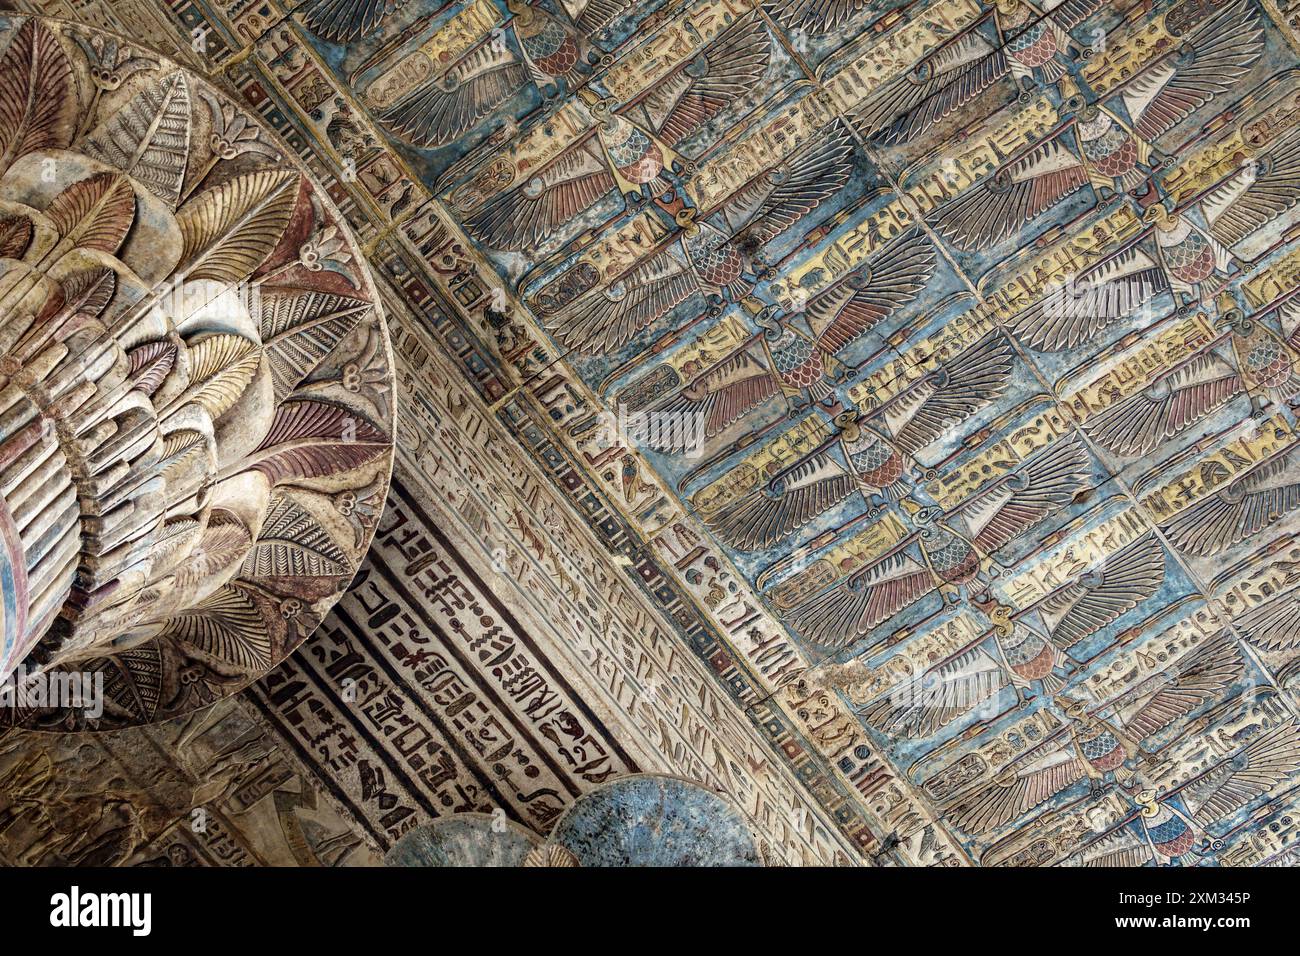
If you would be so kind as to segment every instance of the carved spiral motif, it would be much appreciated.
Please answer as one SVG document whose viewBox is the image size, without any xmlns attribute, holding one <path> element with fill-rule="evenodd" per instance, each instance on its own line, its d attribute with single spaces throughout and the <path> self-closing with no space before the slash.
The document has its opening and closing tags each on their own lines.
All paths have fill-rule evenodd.
<svg viewBox="0 0 1300 956">
<path fill-rule="evenodd" d="M 390 351 L 375 289 L 346 226 L 300 165 L 246 114 L 201 79 L 128 42 L 55 21 L 13 18 L 0 29 L 0 580 L 0 680 L 21 665 L 102 675 L 104 713 L 90 720 L 81 709 L 18 710 L 0 718 L 37 726 L 102 728 L 164 719 L 228 696 L 278 663 L 313 630 L 355 572 L 382 507 L 392 463 L 393 381 Z"/>
</svg>

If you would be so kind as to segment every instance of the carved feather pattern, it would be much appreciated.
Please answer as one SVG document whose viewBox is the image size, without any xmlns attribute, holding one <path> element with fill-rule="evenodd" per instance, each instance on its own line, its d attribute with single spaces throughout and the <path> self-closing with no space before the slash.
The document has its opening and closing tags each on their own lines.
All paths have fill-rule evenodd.
<svg viewBox="0 0 1300 956">
<path fill-rule="evenodd" d="M 1237 477 L 1164 525 L 1163 529 L 1175 546 L 1186 553 L 1198 555 L 1214 555 L 1257 533 L 1300 507 L 1300 484 L 1290 467 L 1290 455 L 1283 454 Z"/>
<path fill-rule="evenodd" d="M 401 9 L 408 0 L 307 0 L 299 10 L 299 14 L 309 29 L 317 35 L 328 40 L 339 41 L 353 40 L 371 33 L 392 13 Z"/>
<path fill-rule="evenodd" d="M 1083 762 L 1069 749 L 1057 749 L 1013 772 L 1000 777 L 990 785 L 976 791 L 949 808 L 946 814 L 955 824 L 970 833 L 985 833 L 1008 823 L 1041 804 L 1085 777 L 1086 773 Z"/>
<path fill-rule="evenodd" d="M 1198 823 L 1205 825 L 1228 816 L 1279 785 L 1300 768 L 1300 726 L 1293 720 L 1288 720 L 1257 737 L 1190 788 L 1186 794 L 1187 803 Z"/>
</svg>

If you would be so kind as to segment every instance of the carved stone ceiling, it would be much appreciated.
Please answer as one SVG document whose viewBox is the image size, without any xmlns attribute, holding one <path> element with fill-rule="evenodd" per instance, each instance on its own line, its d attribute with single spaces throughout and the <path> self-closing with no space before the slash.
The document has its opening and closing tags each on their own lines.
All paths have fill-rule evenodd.
<svg viewBox="0 0 1300 956">
<path fill-rule="evenodd" d="M 417 823 L 458 811 L 498 810 L 543 836 L 580 793 L 639 770 L 679 774 L 733 797 L 772 863 L 1254 865 L 1289 861 L 1300 773 L 1297 697 L 1300 470 L 1293 464 L 1300 390 L 1300 6 L 1288 1 L 914 0 L 624 2 L 357 0 L 46 0 L 16 6 L 120 30 L 212 74 L 297 153 L 352 227 L 382 295 L 400 387 L 395 485 L 359 579 L 306 647 L 222 709 L 162 736 L 190 783 L 156 822 L 135 820 L 125 857 L 226 858 L 182 823 L 186 807 L 209 806 L 253 858 L 267 831 L 238 824 L 274 798 L 281 840 L 307 853 L 374 859 Z M 143 753 L 139 741 L 67 738 L 58 747 L 95 746 L 123 767 Z M 333 815 L 306 839 L 293 822 L 310 805 Z M 38 759 L 13 735 L 7 765 Z"/>
</svg>

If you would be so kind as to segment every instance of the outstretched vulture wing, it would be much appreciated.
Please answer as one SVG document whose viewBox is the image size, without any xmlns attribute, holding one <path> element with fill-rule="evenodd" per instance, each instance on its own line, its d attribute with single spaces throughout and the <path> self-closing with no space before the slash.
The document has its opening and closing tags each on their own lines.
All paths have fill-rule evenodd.
<svg viewBox="0 0 1300 956">
<path fill-rule="evenodd" d="M 350 41 L 369 34 L 377 28 L 385 17 L 399 10 L 408 0 L 307 0 L 298 11 L 305 25 L 317 36 L 334 41 Z"/>
<path fill-rule="evenodd" d="M 1076 154 L 1065 144 L 1064 133 L 1059 133 L 1040 143 L 1023 156 L 1002 167 L 989 179 L 941 207 L 929 220 L 936 230 L 962 251 L 977 251 L 990 248 L 1016 234 L 1023 226 L 1060 201 L 1090 183 L 1086 168 Z"/>
<path fill-rule="evenodd" d="M 980 492 L 974 500 L 960 508 L 958 513 L 966 525 L 973 545 L 984 554 L 995 552 L 1051 514 L 1066 506 L 1077 492 L 1085 486 L 1090 472 L 1089 458 L 1078 436 L 1072 436 L 1041 451 L 1024 467 Z"/>
<path fill-rule="evenodd" d="M 846 185 L 852 172 L 853 141 L 846 127 L 837 123 L 827 135 L 818 137 L 796 150 L 785 163 L 769 170 L 726 201 L 720 209 L 723 218 L 737 238 L 760 246 L 789 228 Z"/>
<path fill-rule="evenodd" d="M 613 283 L 590 293 L 552 315 L 543 315 L 547 328 L 565 345 L 586 353 L 609 353 L 630 340 L 633 336 L 698 291 L 698 283 L 692 271 L 669 251 L 665 250 L 641 263 Z"/>
<path fill-rule="evenodd" d="M 935 249 L 924 234 L 917 231 L 889 247 L 885 253 L 867 265 L 851 273 L 807 303 L 805 315 L 822 351 L 835 353 L 913 300 L 933 275 L 936 261 Z"/>
<path fill-rule="evenodd" d="M 872 726 L 888 736 L 915 739 L 929 737 L 948 724 L 968 714 L 983 702 L 995 696 L 1007 683 L 1005 672 L 996 660 L 981 647 L 975 647 L 893 689 L 888 695 L 866 709 L 862 715 Z"/>
<path fill-rule="evenodd" d="M 1117 707 L 1117 714 L 1128 736 L 1135 741 L 1142 741 L 1195 711 L 1208 701 L 1221 699 L 1236 680 L 1240 679 L 1244 671 L 1244 662 L 1237 644 L 1221 632 L 1199 648 L 1178 661 L 1173 667 L 1148 678 L 1127 694 L 1124 703 Z"/>
<path fill-rule="evenodd" d="M 1232 246 L 1284 214 L 1300 200 L 1300 127 L 1293 127 L 1276 142 L 1270 145 L 1262 156 L 1255 158 L 1209 193 L 1200 203 L 1212 234 L 1227 246 Z"/>
<path fill-rule="evenodd" d="M 1145 454 L 1206 416 L 1241 392 L 1243 387 L 1240 377 L 1234 368 L 1211 352 L 1205 352 L 1172 371 L 1164 373 L 1150 385 L 1127 400 L 1101 412 L 1084 425 L 1084 432 L 1098 444 L 1117 454 L 1128 456 Z"/>
<path fill-rule="evenodd" d="M 887 557 L 845 579 L 833 588 L 801 606 L 790 621 L 808 642 L 830 649 L 846 646 L 905 608 L 919 600 L 935 588 L 934 579 L 927 567 L 904 551 Z"/>
<path fill-rule="evenodd" d="M 1300 645 L 1300 590 L 1293 590 L 1276 596 L 1233 620 L 1233 626 L 1237 633 L 1254 645 L 1269 650 L 1292 649 Z"/>
<path fill-rule="evenodd" d="M 1134 867 L 1143 866 L 1153 858 L 1153 852 L 1149 844 L 1127 828 L 1121 828 L 1091 843 L 1062 862 L 1061 866 L 1082 867 Z"/>
<path fill-rule="evenodd" d="M 946 811 L 945 816 L 969 833 L 982 834 L 1012 821 L 1055 796 L 1087 775 L 1084 765 L 1067 742 L 1064 747 L 1052 751 L 1009 774 L 1004 774 L 991 784 L 961 799 Z"/>
<path fill-rule="evenodd" d="M 1289 466 L 1290 455 L 1282 454 L 1238 477 L 1202 501 L 1183 512 L 1163 526 L 1165 533 L 1178 548 L 1186 553 L 1204 556 L 1216 554 L 1258 532 L 1300 506 L 1300 486 Z"/>
<path fill-rule="evenodd" d="M 721 538 L 739 550 L 750 551 L 765 548 L 801 528 L 845 499 L 857 489 L 856 477 L 845 470 L 824 450 L 799 464 L 783 476 L 757 489 L 721 511 L 709 523 Z"/>
<path fill-rule="evenodd" d="M 592 37 L 613 22 L 633 5 L 633 0 L 560 0 L 560 4 L 578 29 L 588 37 Z"/>
<path fill-rule="evenodd" d="M 992 335 L 933 371 L 872 413 L 872 418 L 883 420 L 895 446 L 912 455 L 932 443 L 947 431 L 1002 394 L 1009 382 L 1013 353 L 1011 342 L 1003 335 Z"/>
<path fill-rule="evenodd" d="M 768 367 L 746 349 L 726 359 L 690 383 L 655 410 L 660 413 L 685 416 L 704 415 L 704 438 L 712 439 L 752 409 L 780 392 L 779 382 Z M 651 445 L 665 451 L 684 450 L 682 445 Z"/>
<path fill-rule="evenodd" d="M 1114 321 L 1128 318 L 1144 303 L 1170 288 L 1164 271 L 1143 249 L 1133 246 L 1078 274 L 1071 283 L 1051 288 L 1045 296 L 1020 315 L 1014 326 L 1014 331 L 1021 342 L 1039 351 L 1059 351 L 1074 348 L 1090 340 L 1102 329 Z"/>
<path fill-rule="evenodd" d="M 1279 785 L 1300 767 L 1300 726 L 1294 721 L 1288 721 L 1261 734 L 1235 754 L 1221 763 L 1185 793 L 1186 802 L 1196 823 L 1207 825 L 1230 815 Z"/>
<path fill-rule="evenodd" d="M 458 139 L 527 83 L 527 70 L 504 45 L 484 43 L 467 55 L 438 80 L 423 85 L 380 114 L 380 122 L 393 133 L 413 145 L 423 147 L 440 147 Z"/>
<path fill-rule="evenodd" d="M 1166 132 L 1213 98 L 1230 90 L 1264 51 L 1264 40 L 1255 5 L 1247 0 L 1235 0 L 1204 19 L 1184 37 L 1175 52 L 1157 61 L 1142 72 L 1125 87 L 1121 97 L 1134 122 L 1134 133 L 1149 142 Z"/>
<path fill-rule="evenodd" d="M 853 16 L 869 5 L 869 0 L 772 0 L 763 6 L 782 26 L 790 30 L 803 30 L 806 34 L 820 35 L 840 28 Z"/>
<path fill-rule="evenodd" d="M 761 17 L 741 19 L 685 65 L 660 81 L 637 103 L 621 112 L 657 132 L 660 138 L 672 145 L 678 144 L 728 107 L 756 89 L 770 61 L 772 40 Z"/>
<path fill-rule="evenodd" d="M 1152 534 L 1146 535 L 1121 550 L 1107 561 L 1101 570 L 1084 574 L 1070 584 L 1051 593 L 1036 608 L 1048 625 L 1050 637 L 1058 646 L 1068 649 L 1108 625 L 1155 593 L 1165 576 L 1165 555 L 1159 540 Z"/>
<path fill-rule="evenodd" d="M 1004 49 L 992 45 L 979 31 L 972 30 L 936 50 L 912 71 L 887 83 L 879 92 L 851 114 L 850 119 L 863 137 L 874 136 L 885 145 L 895 145 L 909 141 L 973 99 L 1010 71 Z"/>
<path fill-rule="evenodd" d="M 465 226 L 470 235 L 492 248 L 506 250 L 521 250 L 540 244 L 614 190 L 617 184 L 593 139 L 589 138 L 572 146 L 530 180 L 495 197 L 466 219 Z"/>
</svg>

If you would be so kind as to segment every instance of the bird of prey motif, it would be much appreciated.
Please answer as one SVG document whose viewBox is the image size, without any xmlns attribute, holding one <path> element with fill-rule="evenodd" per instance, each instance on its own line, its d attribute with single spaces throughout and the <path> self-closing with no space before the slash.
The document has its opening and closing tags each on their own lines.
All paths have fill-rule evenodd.
<svg viewBox="0 0 1300 956">
<path fill-rule="evenodd" d="M 801 31 L 808 35 L 823 35 L 842 28 L 852 17 L 870 5 L 870 0 L 771 0 L 763 5 L 778 23 L 792 31 Z"/>
<path fill-rule="evenodd" d="M 942 436 L 945 431 L 1001 395 L 1009 379 L 1012 361 L 1010 344 L 1005 337 L 996 335 L 932 371 L 883 405 L 864 415 L 849 411 L 836 418 L 837 431 L 830 439 L 795 462 L 779 467 L 760 485 L 707 520 L 718 537 L 743 551 L 764 549 L 800 529 L 856 492 L 897 498 L 912 456 Z"/>
<path fill-rule="evenodd" d="M 1268 730 L 1256 733 L 1252 741 L 1220 760 L 1175 793 L 1164 795 L 1149 787 L 1138 790 L 1134 796 L 1138 829 L 1123 825 L 1085 846 L 1067 861 L 1068 866 L 1140 866 L 1150 862 L 1169 866 L 1187 858 L 1194 860 L 1216 845 L 1206 834 L 1207 829 L 1224 820 L 1283 783 L 1300 767 L 1300 727 L 1289 719 Z"/>
<path fill-rule="evenodd" d="M 1064 76 L 1068 57 L 1081 48 L 1067 33 L 1103 5 L 1102 0 L 1050 0 L 1040 8 L 1026 0 L 998 0 L 994 10 L 995 37 L 988 37 L 975 25 L 938 48 L 908 73 L 887 84 L 852 115 L 856 127 L 863 136 L 873 136 L 887 146 L 910 141 L 985 92 L 998 80 L 1011 75 L 1024 90 L 1030 89 L 1035 71 L 1049 85 Z"/>
<path fill-rule="evenodd" d="M 1061 81 L 1068 94 L 1061 113 L 1074 115 L 1046 139 L 1006 161 L 988 179 L 944 205 L 928 218 L 934 227 L 960 250 L 975 251 L 991 248 L 1016 235 L 1036 217 L 1079 190 L 1091 185 L 1103 201 L 1118 191 L 1134 188 L 1154 172 L 1149 164 L 1150 144 L 1212 99 L 1228 91 L 1261 55 L 1265 46 L 1256 8 L 1246 0 L 1236 0 L 1193 27 L 1178 50 L 1148 62 L 1108 105 L 1088 104 L 1071 81 Z M 1174 287 L 1197 285 L 1202 279 L 1190 276 L 1204 271 L 1202 248 L 1207 244 L 1199 234 L 1189 239 L 1175 216 L 1168 229 L 1157 219 L 1157 237 Z M 1177 251 L 1171 244 L 1185 240 L 1191 244 Z M 1227 262 L 1211 263 L 1222 268 Z"/>
<path fill-rule="evenodd" d="M 1197 423 L 1243 391 L 1242 379 L 1233 366 L 1212 352 L 1203 352 L 1160 374 L 1154 382 L 1128 399 L 1104 410 L 1087 421 L 1083 427 L 1086 434 L 1099 445 L 1119 455 L 1134 456 L 1145 454 Z"/>
<path fill-rule="evenodd" d="M 598 125 L 522 183 L 495 196 L 464 219 L 470 236 L 497 250 L 527 250 L 541 244 L 616 190 L 637 193 L 669 186 L 662 174 L 677 158 L 676 147 L 701 130 L 713 119 L 753 90 L 767 68 L 771 54 L 771 38 L 761 19 L 752 16 L 738 21 L 691 60 L 675 69 L 639 98 L 614 110 L 608 101 L 595 100 L 590 103 Z"/>
<path fill-rule="evenodd" d="M 866 709 L 863 716 L 873 726 L 891 737 L 925 738 L 997 696 L 1004 687 L 1042 681 L 1044 689 L 1059 690 L 1059 681 L 1052 678 L 1062 653 L 1096 633 L 1155 593 L 1164 577 L 1164 552 L 1154 535 L 1147 535 L 1122 550 L 1097 571 L 1086 573 L 1048 595 L 1036 606 L 995 621 L 993 654 L 987 646 L 986 634 L 975 644 L 934 665 Z"/>
<path fill-rule="evenodd" d="M 936 251 L 922 233 L 912 231 L 868 263 L 838 280 L 835 284 L 807 302 L 803 310 L 778 322 L 764 312 L 755 317 L 763 332 L 713 359 L 691 359 L 678 371 L 661 364 L 641 378 L 653 386 L 655 395 L 636 406 L 655 412 L 703 418 L 705 442 L 714 439 L 748 413 L 776 396 L 808 391 L 812 398 L 826 395 L 824 375 L 842 349 L 913 301 L 934 273 Z M 662 451 L 682 450 L 669 434 L 649 441 L 647 445 Z M 794 350 L 801 347 L 806 354 L 796 362 Z"/>
<path fill-rule="evenodd" d="M 1073 349 L 1090 342 L 1112 322 L 1131 316 L 1137 309 L 1170 288 L 1163 269 L 1155 259 L 1135 243 L 1078 273 L 1070 282 L 1049 288 L 1047 294 L 1018 315 L 1012 328 L 1020 342 L 1038 351 L 1055 352 Z"/>
<path fill-rule="evenodd" d="M 418 86 L 380 113 L 378 118 L 384 127 L 403 140 L 417 146 L 434 148 L 444 146 L 458 139 L 475 127 L 505 101 L 525 87 L 528 80 L 528 69 L 504 43 L 489 38 L 473 48 L 436 79 Z"/>
<path fill-rule="evenodd" d="M 1271 458 L 1236 477 L 1163 525 L 1162 529 L 1172 543 L 1184 553 L 1200 556 L 1215 555 L 1258 533 L 1300 507 L 1300 486 L 1292 467 L 1292 453 L 1288 452 Z"/>
<path fill-rule="evenodd" d="M 1101 708 L 1090 710 L 1080 700 L 1065 705 L 1069 729 L 1003 769 L 994 779 L 958 797 L 945 813 L 958 827 L 972 834 L 986 833 L 1010 823 L 1083 780 L 1097 788 L 1108 776 L 1125 785 L 1134 780 L 1133 760 L 1142 754 L 1141 743 L 1220 697 L 1242 674 L 1245 666 L 1237 646 L 1222 633 L 1138 685 L 1121 698 Z"/>
<path fill-rule="evenodd" d="M 1209 233 L 1229 248 L 1236 245 L 1283 215 L 1300 201 L 1300 127 L 1293 127 L 1275 141 L 1264 145 L 1262 153 L 1245 160 L 1240 170 L 1228 177 L 1201 200 L 1199 205 L 1207 220 Z"/>
<path fill-rule="evenodd" d="M 811 643 L 828 648 L 841 648 L 863 637 L 886 620 L 936 589 L 952 591 L 977 579 L 986 559 L 1063 507 L 1086 485 L 1090 462 L 1081 440 L 1073 435 L 1043 450 L 1017 471 L 994 482 L 949 514 L 941 514 L 937 508 L 920 507 L 907 498 L 902 503 L 920 529 L 885 555 L 796 606 L 788 616 L 793 627 Z M 1018 631 L 1015 641 L 1026 635 Z"/>
<path fill-rule="evenodd" d="M 852 142 L 846 130 L 839 126 L 833 134 L 802 147 L 782 166 L 763 175 L 760 184 L 746 187 L 698 224 L 692 209 L 681 210 L 675 219 L 682 228 L 679 239 L 604 285 L 594 269 L 586 265 L 537 297 L 538 306 L 548 330 L 564 345 L 586 353 L 608 354 L 693 295 L 740 298 L 752 287 L 750 247 L 766 242 L 799 221 L 846 183 L 851 167 Z"/>
<path fill-rule="evenodd" d="M 338 42 L 351 41 L 373 33 L 388 16 L 400 10 L 409 0 L 307 0 L 297 12 L 310 31 L 325 39 Z"/>
</svg>

